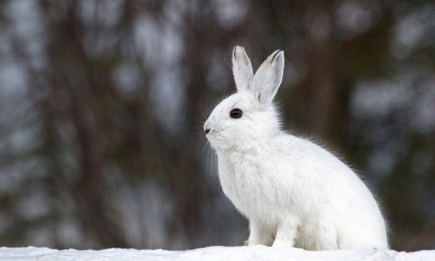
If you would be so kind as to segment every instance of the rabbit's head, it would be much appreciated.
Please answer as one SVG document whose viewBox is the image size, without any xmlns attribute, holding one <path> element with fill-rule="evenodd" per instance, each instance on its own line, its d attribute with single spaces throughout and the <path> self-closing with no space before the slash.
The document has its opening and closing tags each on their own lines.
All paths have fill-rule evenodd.
<svg viewBox="0 0 435 261">
<path fill-rule="evenodd" d="M 250 60 L 243 47 L 235 46 L 232 58 L 233 72 L 236 84 L 237 92 L 225 99 L 219 104 L 214 109 L 204 125 L 204 129 L 211 146 L 217 150 L 248 149 L 255 146 L 259 142 L 267 142 L 268 138 L 280 132 L 280 121 L 275 107 L 273 103 L 273 99 L 281 83 L 283 74 L 284 64 L 284 56 L 283 51 L 278 50 L 272 53 L 262 64 L 254 75 Z"/>
</svg>

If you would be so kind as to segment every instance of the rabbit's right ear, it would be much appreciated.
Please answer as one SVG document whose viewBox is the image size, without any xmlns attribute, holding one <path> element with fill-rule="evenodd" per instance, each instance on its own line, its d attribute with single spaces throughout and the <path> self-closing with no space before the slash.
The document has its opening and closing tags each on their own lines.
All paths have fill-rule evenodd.
<svg viewBox="0 0 435 261">
<path fill-rule="evenodd" d="M 232 58 L 232 63 L 233 67 L 232 68 L 237 90 L 239 92 L 245 90 L 247 90 L 250 83 L 254 76 L 252 67 L 251 62 L 243 47 L 239 46 L 236 46 L 233 51 Z"/>
</svg>

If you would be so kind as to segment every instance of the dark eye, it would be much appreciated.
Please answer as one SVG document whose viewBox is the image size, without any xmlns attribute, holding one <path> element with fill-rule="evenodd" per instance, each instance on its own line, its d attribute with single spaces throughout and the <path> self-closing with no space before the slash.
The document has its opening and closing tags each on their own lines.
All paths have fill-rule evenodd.
<svg viewBox="0 0 435 261">
<path fill-rule="evenodd" d="M 241 118 L 242 116 L 242 111 L 239 109 L 233 109 L 232 111 L 231 109 L 230 116 L 232 118 Z"/>
</svg>

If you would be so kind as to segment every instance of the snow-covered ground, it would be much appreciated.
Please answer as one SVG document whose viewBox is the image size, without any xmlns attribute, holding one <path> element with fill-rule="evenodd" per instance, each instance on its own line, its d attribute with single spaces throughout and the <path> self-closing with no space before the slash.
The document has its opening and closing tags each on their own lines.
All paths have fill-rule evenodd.
<svg viewBox="0 0 435 261">
<path fill-rule="evenodd" d="M 239 261 L 248 260 L 252 261 L 259 260 L 308 260 L 313 261 L 320 260 L 325 261 L 348 260 L 356 261 L 363 260 L 401 260 L 405 261 L 422 260 L 435 260 L 435 250 L 427 251 L 421 251 L 409 253 L 403 252 L 397 252 L 392 250 L 386 251 L 376 251 L 364 252 L 347 250 L 337 251 L 306 251 L 301 249 L 287 248 L 274 248 L 262 246 L 248 247 L 215 247 L 217 246 L 184 251 L 152 250 L 118 249 L 94 250 L 57 250 L 45 248 L 37 248 L 33 247 L 21 248 L 0 248 L 0 260 L 5 261 L 13 261 L 24 260 L 29 261 L 36 260 L 40 261 L 59 260 L 90 260 L 94 261 L 127 260 L 151 260 L 160 261 L 173 260 L 177 261 L 198 260 L 216 261 L 229 260 L 235 260 Z"/>
</svg>

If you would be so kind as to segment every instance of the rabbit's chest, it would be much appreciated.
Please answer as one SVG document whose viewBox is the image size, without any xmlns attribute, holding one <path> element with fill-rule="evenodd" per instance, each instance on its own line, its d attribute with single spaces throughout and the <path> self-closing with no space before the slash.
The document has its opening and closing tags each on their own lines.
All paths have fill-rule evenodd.
<svg viewBox="0 0 435 261">
<path fill-rule="evenodd" d="M 249 156 L 246 156 L 242 159 L 235 157 L 233 161 L 223 158 L 224 159 L 219 158 L 219 177 L 223 191 L 226 195 L 242 213 L 248 216 L 253 212 L 266 211 L 274 200 L 275 202 L 274 195 L 276 195 L 276 187 L 274 184 L 274 180 L 267 169 L 254 158 L 250 158 Z"/>
</svg>

